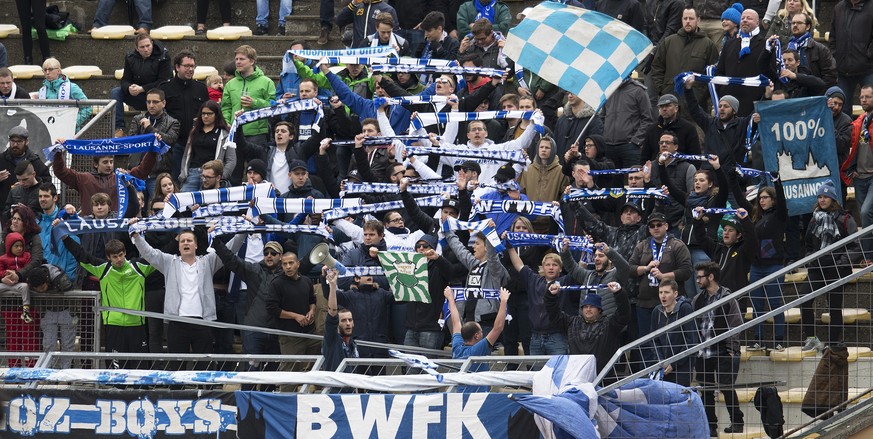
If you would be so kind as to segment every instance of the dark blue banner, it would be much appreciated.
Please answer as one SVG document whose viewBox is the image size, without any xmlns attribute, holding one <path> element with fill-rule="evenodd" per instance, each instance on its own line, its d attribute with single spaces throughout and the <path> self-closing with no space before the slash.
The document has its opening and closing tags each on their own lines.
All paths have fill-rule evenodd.
<svg viewBox="0 0 873 439">
<path fill-rule="evenodd" d="M 756 102 L 755 107 L 761 118 L 758 128 L 760 135 L 765 169 L 770 172 L 778 172 L 784 188 L 789 215 L 798 215 L 811 212 L 815 206 L 818 189 L 826 180 L 831 180 L 840 194 L 839 164 L 837 160 L 832 114 L 824 96 L 773 101 Z"/>
<path fill-rule="evenodd" d="M 283 394 L 238 391 L 236 395 L 239 416 L 238 437 L 274 439 L 325 437 L 348 438 L 474 438 L 485 437 L 500 438 L 517 437 L 510 433 L 509 424 L 517 425 L 519 418 L 530 416 L 504 394 L 476 393 L 390 394 Z"/>
</svg>

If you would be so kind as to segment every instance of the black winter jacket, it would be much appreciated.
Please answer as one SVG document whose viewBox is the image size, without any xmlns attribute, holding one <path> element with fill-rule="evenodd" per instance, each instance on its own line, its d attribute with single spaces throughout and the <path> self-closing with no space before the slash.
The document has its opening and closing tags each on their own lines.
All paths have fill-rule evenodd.
<svg viewBox="0 0 873 439">
<path fill-rule="evenodd" d="M 120 85 L 122 91 L 126 97 L 129 96 L 128 87 L 133 84 L 138 85 L 144 88 L 146 92 L 173 78 L 173 73 L 172 62 L 168 50 L 155 40 L 152 41 L 153 49 L 151 55 L 144 59 L 135 49 L 126 55 L 124 63 L 124 71 Z"/>
<path fill-rule="evenodd" d="M 685 89 L 685 98 L 692 117 L 705 133 L 704 146 L 704 154 L 718 154 L 722 168 L 731 169 L 742 162 L 747 151 L 744 147 L 749 117 L 735 117 L 726 124 L 722 123 L 717 116 L 711 116 L 707 114 L 700 108 L 693 89 Z"/>
<path fill-rule="evenodd" d="M 835 4 L 833 12 L 833 19 L 829 41 L 830 48 L 834 58 L 837 62 L 837 70 L 840 75 L 850 76 L 865 75 L 873 72 L 873 0 L 860 0 L 856 6 L 849 0 L 844 0 Z"/>
</svg>

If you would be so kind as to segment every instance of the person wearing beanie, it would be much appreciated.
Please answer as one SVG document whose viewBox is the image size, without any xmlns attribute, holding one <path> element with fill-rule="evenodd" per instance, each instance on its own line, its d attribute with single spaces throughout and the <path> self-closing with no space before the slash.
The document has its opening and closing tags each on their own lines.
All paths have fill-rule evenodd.
<svg viewBox="0 0 873 439">
<path fill-rule="evenodd" d="M 848 157 L 851 145 L 852 131 L 852 117 L 842 111 L 846 98 L 845 93 L 837 86 L 832 86 L 824 93 L 827 100 L 828 107 L 832 112 L 838 162 L 841 164 L 845 162 Z M 842 185 L 843 193 L 843 199 L 845 202 L 845 197 L 847 185 Z"/>
<path fill-rule="evenodd" d="M 685 82 L 685 98 L 693 119 L 705 133 L 703 145 L 704 154 L 717 154 L 722 166 L 729 170 L 739 163 L 743 163 L 747 152 L 744 145 L 748 125 L 750 117 L 757 124 L 757 113 L 747 117 L 741 117 L 737 115 L 737 110 L 742 108 L 742 101 L 731 95 L 721 95 L 717 109 L 717 115 L 714 117 L 703 111 L 699 106 L 693 86 L 696 80 L 692 77 Z M 703 164 L 705 169 L 709 164 Z"/>
<path fill-rule="evenodd" d="M 870 132 L 873 127 L 873 85 L 866 85 L 861 87 L 859 99 L 864 113 L 853 121 L 848 156 L 842 163 L 840 168 L 842 181 L 846 185 L 853 185 L 855 189 L 855 197 L 859 207 L 861 227 L 866 227 L 873 224 L 873 147 L 871 149 Z M 863 248 L 868 251 L 873 250 L 873 239 L 865 238 L 862 242 Z M 846 104 L 851 108 L 851 100 Z"/>
<path fill-rule="evenodd" d="M 267 169 L 266 165 L 264 161 L 260 159 L 253 159 L 248 162 L 247 171 L 247 180 L 249 184 L 255 184 L 260 183 L 266 181 L 267 175 Z"/>
<path fill-rule="evenodd" d="M 764 33 L 760 30 L 758 13 L 751 9 L 747 9 L 742 12 L 737 37 L 727 40 L 722 49 L 716 68 L 716 74 L 721 76 L 736 77 L 755 77 L 762 73 L 758 65 L 758 60 L 765 46 L 766 39 Z M 718 96 L 731 95 L 737 98 L 740 104 L 737 114 L 741 116 L 747 116 L 753 112 L 753 103 L 761 98 L 763 92 L 762 88 L 737 85 L 726 85 L 718 89 Z"/>
<path fill-rule="evenodd" d="M 740 25 L 741 15 L 744 9 L 741 3 L 734 3 L 721 14 L 721 22 L 724 32 L 719 44 L 719 48 L 722 48 L 726 42 L 736 37 Z"/>
<path fill-rule="evenodd" d="M 819 188 L 813 216 L 806 230 L 805 243 L 809 254 L 825 248 L 857 232 L 858 228 L 852 215 L 840 206 L 839 195 L 832 180 L 826 180 Z M 802 297 L 852 273 L 853 265 L 862 254 L 857 240 L 853 240 L 847 245 L 834 250 L 807 264 L 808 280 L 797 292 Z M 827 301 L 830 314 L 828 345 L 841 342 L 843 318 L 842 312 L 843 302 L 843 285 L 838 285 L 823 296 Z M 815 325 L 814 300 L 801 304 L 801 313 L 802 333 L 806 338 L 802 351 L 822 350 L 825 344 L 816 337 Z"/>
</svg>

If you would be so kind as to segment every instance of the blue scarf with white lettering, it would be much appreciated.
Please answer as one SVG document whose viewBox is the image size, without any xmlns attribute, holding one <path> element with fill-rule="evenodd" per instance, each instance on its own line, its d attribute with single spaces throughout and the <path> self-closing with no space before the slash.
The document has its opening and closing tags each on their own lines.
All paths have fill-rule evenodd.
<svg viewBox="0 0 873 439">
<path fill-rule="evenodd" d="M 347 182 L 344 187 L 346 189 L 339 194 L 343 197 L 348 194 L 365 194 L 369 193 L 392 194 L 396 194 L 400 193 L 399 185 L 392 183 L 349 183 Z M 453 194 L 457 194 L 458 190 L 457 185 L 453 183 L 432 183 L 420 185 L 411 185 L 407 186 L 407 192 L 414 195 L 439 195 L 444 193 Z"/>
<path fill-rule="evenodd" d="M 660 188 L 605 188 L 603 189 L 574 189 L 567 195 L 562 196 L 564 201 L 591 200 L 614 198 L 624 196 L 628 199 L 649 198 L 667 199 L 668 198 Z"/>
<path fill-rule="evenodd" d="M 513 247 L 536 246 L 543 246 L 550 247 L 559 252 L 563 251 L 563 239 L 570 239 L 569 248 L 572 250 L 592 252 L 593 245 L 585 236 L 567 235 L 560 234 L 555 235 L 510 232 L 506 234 L 506 241 L 510 243 Z"/>
<path fill-rule="evenodd" d="M 353 215 L 403 209 L 404 207 L 402 200 L 396 200 L 387 202 L 340 208 L 324 211 L 323 216 L 323 221 L 327 222 Z M 416 198 L 415 201 L 420 207 L 438 207 L 442 206 L 444 199 L 440 196 L 432 196 L 430 197 Z"/>
<path fill-rule="evenodd" d="M 559 230 L 563 233 L 564 229 L 563 219 L 561 213 L 560 205 L 556 205 L 549 202 L 543 202 L 524 200 L 481 200 L 474 205 L 469 218 L 473 218 L 475 215 L 482 214 L 514 213 L 527 216 L 551 216 L 559 226 Z"/>
<path fill-rule="evenodd" d="M 129 193 L 125 183 L 130 182 L 137 191 L 143 191 L 145 188 L 145 181 L 116 169 L 115 171 L 117 195 L 118 204 L 117 219 L 120 219 L 124 217 L 127 211 L 129 201 L 128 198 Z"/>
<path fill-rule="evenodd" d="M 467 230 L 481 232 L 498 253 L 504 251 L 505 247 L 499 235 L 494 227 L 489 226 L 489 220 L 477 221 L 462 221 L 448 216 L 442 225 L 442 231 L 445 232 L 461 230 Z"/>
<path fill-rule="evenodd" d="M 65 140 L 63 144 L 55 144 L 42 150 L 47 160 L 52 160 L 54 155 L 58 151 L 66 151 L 71 154 L 94 156 L 106 156 L 124 154 L 155 152 L 161 155 L 169 150 L 170 146 L 156 138 L 155 133 L 107 139 L 78 140 L 72 139 Z"/>
<path fill-rule="evenodd" d="M 306 59 L 321 60 L 325 58 L 331 59 L 341 57 L 386 57 L 392 54 L 395 58 L 400 56 L 392 46 L 377 46 L 375 47 L 368 47 L 334 50 L 288 50 L 286 53 Z M 330 62 L 333 64 L 345 64 L 345 62 Z M 369 62 L 359 62 L 356 64 L 369 64 Z"/>
<path fill-rule="evenodd" d="M 473 149 L 465 147 L 459 148 L 423 147 L 407 147 L 406 151 L 408 155 L 429 155 L 431 154 L 443 156 L 470 159 L 475 161 L 482 160 L 494 160 L 525 165 L 529 163 L 525 157 L 522 151 L 500 151 Z"/>
</svg>

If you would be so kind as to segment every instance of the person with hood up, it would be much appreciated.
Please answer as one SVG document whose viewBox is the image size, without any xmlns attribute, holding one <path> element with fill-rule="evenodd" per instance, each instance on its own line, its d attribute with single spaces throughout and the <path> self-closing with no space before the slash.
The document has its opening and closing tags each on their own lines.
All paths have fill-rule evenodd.
<svg viewBox="0 0 873 439">
<path fill-rule="evenodd" d="M 576 162 L 580 160 L 589 164 L 591 170 L 598 170 L 613 169 L 616 167 L 613 161 L 605 155 L 607 147 L 604 137 L 600 135 L 593 134 L 584 138 L 584 143 L 582 147 L 584 154 L 580 153 L 579 143 L 573 143 L 570 148 L 564 155 L 565 160 L 562 169 L 563 173 L 569 177 L 573 177 L 573 172 Z M 620 187 L 623 183 L 623 176 L 600 175 L 602 176 L 592 176 L 597 187 Z"/>
<path fill-rule="evenodd" d="M 650 334 L 689 315 L 694 311 L 692 304 L 686 297 L 679 295 L 679 285 L 673 280 L 664 280 L 659 287 L 659 294 L 660 304 L 656 306 L 652 313 Z M 663 333 L 654 339 L 655 349 L 659 362 L 663 362 L 674 355 L 687 350 L 698 344 L 698 331 L 695 320 L 691 320 L 679 327 Z M 662 364 L 663 380 L 675 383 L 687 387 L 691 385 L 694 364 L 691 355 L 672 363 Z"/>
<path fill-rule="evenodd" d="M 524 170 L 519 178 L 520 189 L 530 200 L 547 202 L 558 201 L 569 183 L 568 177 L 564 175 L 556 155 L 557 149 L 555 140 L 547 136 L 540 139 L 537 156 L 533 159 L 533 163 Z M 549 217 L 537 217 L 532 222 L 536 233 L 549 233 L 552 222 Z"/>
<path fill-rule="evenodd" d="M 567 98 L 567 102 L 563 109 L 563 114 L 557 121 L 554 132 L 554 138 L 557 144 L 558 149 L 557 153 L 559 157 L 564 157 L 565 153 L 569 150 L 572 144 L 577 142 L 577 139 L 594 134 L 603 135 L 603 124 L 600 118 L 595 115 L 595 110 L 573 93 L 568 93 Z M 593 117 L 595 118 L 589 124 L 589 120 Z"/>
<path fill-rule="evenodd" d="M 20 233 L 10 232 L 5 236 L 5 245 L 6 251 L 0 258 L 0 277 L 5 277 L 8 272 L 12 271 L 17 272 L 23 269 L 31 260 L 31 254 L 26 250 L 24 238 Z M 12 285 L 4 283 L 0 283 L 0 291 L 13 291 L 17 292 L 21 295 L 23 304 L 22 309 L 21 318 L 25 323 L 29 323 L 33 321 L 30 312 L 30 294 L 28 284 L 22 280 Z"/>
</svg>

